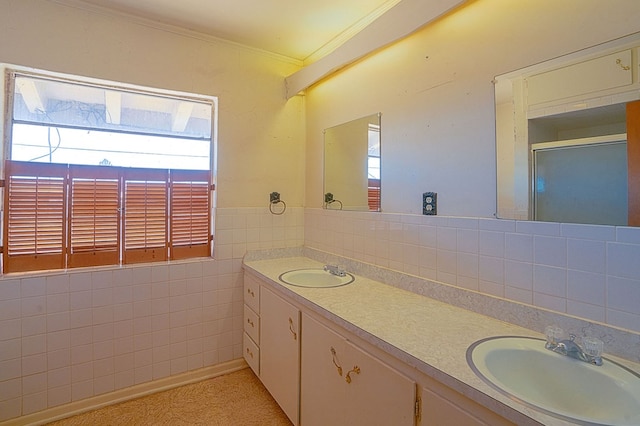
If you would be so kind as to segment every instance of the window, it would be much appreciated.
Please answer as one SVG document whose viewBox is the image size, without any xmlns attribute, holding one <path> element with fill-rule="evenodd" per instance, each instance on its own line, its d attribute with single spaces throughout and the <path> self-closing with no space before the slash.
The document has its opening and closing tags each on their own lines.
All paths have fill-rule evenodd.
<svg viewBox="0 0 640 426">
<path fill-rule="evenodd" d="M 10 127 L 7 138 L 4 195 L 3 272 L 10 272 L 159 261 L 211 255 L 212 126 L 215 99 L 62 79 L 46 76 L 9 72 L 8 76 Z"/>
</svg>

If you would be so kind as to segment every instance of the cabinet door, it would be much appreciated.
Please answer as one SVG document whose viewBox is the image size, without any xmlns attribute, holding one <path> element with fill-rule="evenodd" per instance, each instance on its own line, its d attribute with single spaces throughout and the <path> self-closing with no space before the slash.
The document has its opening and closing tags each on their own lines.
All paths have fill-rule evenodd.
<svg viewBox="0 0 640 426">
<path fill-rule="evenodd" d="M 628 168 L 627 172 L 628 186 L 628 226 L 640 226 L 640 101 L 637 101 L 628 103 L 626 108 L 627 126 L 627 160 Z"/>
<path fill-rule="evenodd" d="M 503 418 L 475 402 L 461 395 L 450 389 L 441 385 L 434 389 L 422 388 L 422 403 L 421 426 L 461 425 L 470 426 L 515 426 L 511 422 Z"/>
<path fill-rule="evenodd" d="M 345 339 L 305 314 L 303 314 L 302 327 L 304 331 L 301 348 L 301 426 L 319 426 L 348 424 L 347 413 L 348 404 L 346 402 L 345 369 L 346 343 Z"/>
<path fill-rule="evenodd" d="M 528 104 L 531 105 L 588 94 L 609 89 L 631 85 L 633 81 L 631 65 L 632 61 L 631 49 L 619 52 L 534 75 L 527 78 L 528 90 L 527 94 Z"/>
<path fill-rule="evenodd" d="M 298 309 L 263 286 L 260 291 L 260 379 L 271 394 L 294 424 L 298 424 L 299 410 L 300 351 L 300 314 Z"/>
<path fill-rule="evenodd" d="M 413 426 L 415 422 L 416 385 L 414 381 L 356 346 L 348 343 L 349 351 L 349 362 L 346 366 L 345 381 L 347 388 L 347 398 L 350 402 L 349 420 L 347 424 L 356 425 L 376 425 Z"/>
<path fill-rule="evenodd" d="M 415 422 L 416 385 L 413 381 L 373 356 L 347 341 L 345 338 L 303 313 L 302 365 L 301 370 L 301 424 L 305 426 L 324 425 L 376 425 L 413 426 Z"/>
</svg>

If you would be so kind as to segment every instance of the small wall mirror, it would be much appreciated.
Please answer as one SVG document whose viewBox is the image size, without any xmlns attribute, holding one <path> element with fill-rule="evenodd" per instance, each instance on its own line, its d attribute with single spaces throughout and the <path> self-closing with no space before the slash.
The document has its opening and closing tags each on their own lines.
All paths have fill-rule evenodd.
<svg viewBox="0 0 640 426">
<path fill-rule="evenodd" d="M 497 214 L 498 218 L 553 222 L 632 226 L 640 226 L 640 81 L 634 70 L 634 50 L 640 46 L 640 35 L 636 35 L 497 77 L 495 81 L 497 174 Z"/>
<path fill-rule="evenodd" d="M 372 211 L 377 212 L 381 210 L 381 163 L 380 112 L 329 128 L 324 130 L 324 195 L 323 206 L 327 209 L 358 211 Z"/>
</svg>

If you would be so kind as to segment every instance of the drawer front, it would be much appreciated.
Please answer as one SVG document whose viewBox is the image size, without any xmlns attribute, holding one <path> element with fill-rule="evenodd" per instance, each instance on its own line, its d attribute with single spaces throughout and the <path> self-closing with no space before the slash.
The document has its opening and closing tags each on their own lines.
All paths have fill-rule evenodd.
<svg viewBox="0 0 640 426">
<path fill-rule="evenodd" d="M 247 333 L 243 333 L 243 354 L 244 358 L 256 375 L 260 376 L 259 375 L 260 368 L 259 364 L 260 356 L 259 352 L 259 348 L 252 340 Z"/>
<path fill-rule="evenodd" d="M 260 325 L 260 318 L 249 306 L 245 304 L 244 307 L 244 330 L 251 338 L 258 346 L 260 343 L 259 337 Z"/>
<path fill-rule="evenodd" d="M 253 311 L 259 315 L 260 311 L 260 285 L 257 279 L 245 273 L 244 276 L 244 301 Z"/>
</svg>

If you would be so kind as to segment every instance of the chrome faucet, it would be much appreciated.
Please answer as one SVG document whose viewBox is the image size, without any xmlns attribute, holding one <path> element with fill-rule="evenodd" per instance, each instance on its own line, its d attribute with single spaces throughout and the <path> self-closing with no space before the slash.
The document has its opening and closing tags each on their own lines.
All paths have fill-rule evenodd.
<svg viewBox="0 0 640 426">
<path fill-rule="evenodd" d="M 572 334 L 569 335 L 569 339 L 557 340 L 562 330 L 556 327 L 547 327 L 546 331 L 547 337 L 545 348 L 559 354 L 573 358 L 585 362 L 599 366 L 603 365 L 601 355 L 603 347 L 603 342 L 596 338 L 588 337 L 582 338 L 584 348 L 575 342 L 576 335 Z"/>
<path fill-rule="evenodd" d="M 326 272 L 327 271 L 333 275 L 339 276 L 342 277 L 346 276 L 346 272 L 344 268 L 340 265 L 332 265 L 328 264 L 323 267 L 323 268 Z"/>
</svg>

